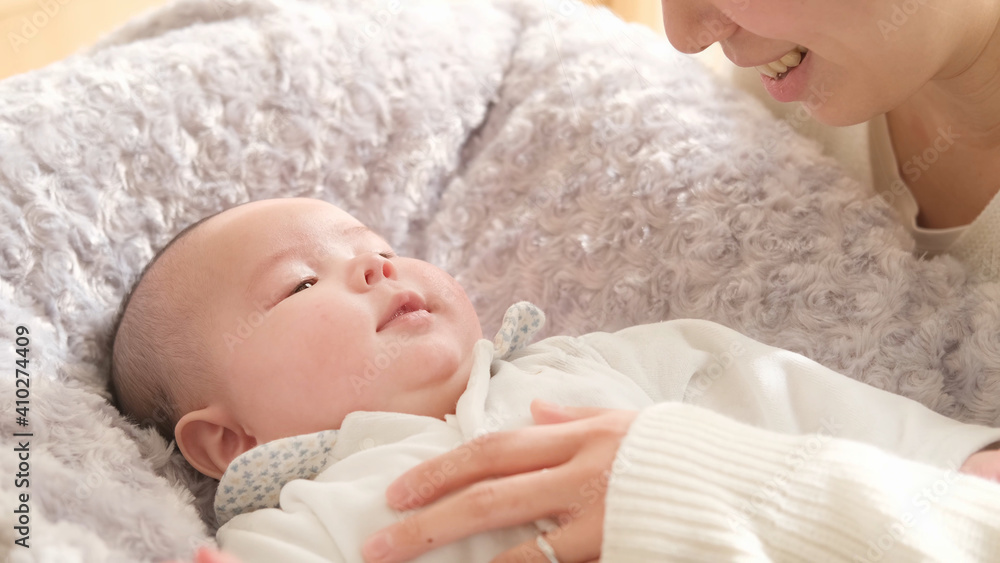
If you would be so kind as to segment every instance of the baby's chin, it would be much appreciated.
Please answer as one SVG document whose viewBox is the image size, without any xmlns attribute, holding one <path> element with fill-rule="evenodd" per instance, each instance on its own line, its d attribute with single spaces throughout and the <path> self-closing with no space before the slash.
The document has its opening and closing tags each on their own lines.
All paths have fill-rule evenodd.
<svg viewBox="0 0 1000 563">
<path fill-rule="evenodd" d="M 436 386 L 434 386 L 434 395 L 433 408 L 423 414 L 444 420 L 447 415 L 455 415 L 457 403 L 468 387 L 475 357 L 471 348 L 458 364 L 457 367 Z"/>
</svg>

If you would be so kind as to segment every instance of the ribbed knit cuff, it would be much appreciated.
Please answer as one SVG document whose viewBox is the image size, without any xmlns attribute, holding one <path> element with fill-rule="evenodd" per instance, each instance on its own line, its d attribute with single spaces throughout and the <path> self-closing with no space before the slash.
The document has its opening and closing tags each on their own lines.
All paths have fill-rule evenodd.
<svg viewBox="0 0 1000 563">
<path fill-rule="evenodd" d="M 699 407 L 677 403 L 665 403 L 646 409 L 637 417 L 616 458 L 607 496 L 602 562 L 775 560 L 779 561 L 906 561 L 926 559 L 986 561 L 1000 550 L 1000 526 L 995 515 L 1000 508 L 1000 486 L 891 456 L 872 447 L 821 434 L 787 435 L 756 429 Z"/>
</svg>

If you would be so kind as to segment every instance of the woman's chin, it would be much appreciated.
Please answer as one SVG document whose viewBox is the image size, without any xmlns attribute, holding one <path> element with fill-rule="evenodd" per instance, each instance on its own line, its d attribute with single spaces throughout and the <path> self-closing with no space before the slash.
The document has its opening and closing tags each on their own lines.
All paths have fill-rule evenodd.
<svg viewBox="0 0 1000 563">
<path fill-rule="evenodd" d="M 855 108 L 850 107 L 844 108 L 839 107 L 829 102 L 821 104 L 812 104 L 808 100 L 801 103 L 805 110 L 810 116 L 814 120 L 825 125 L 833 127 L 842 127 L 851 126 L 864 123 L 876 117 L 882 113 L 877 111 L 866 111 L 860 112 Z"/>
</svg>

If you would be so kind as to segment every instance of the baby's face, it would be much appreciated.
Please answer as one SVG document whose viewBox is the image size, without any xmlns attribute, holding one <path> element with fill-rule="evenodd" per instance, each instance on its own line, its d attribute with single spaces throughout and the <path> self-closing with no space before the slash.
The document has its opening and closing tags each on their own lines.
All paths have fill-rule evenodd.
<svg viewBox="0 0 1000 563">
<path fill-rule="evenodd" d="M 236 422 L 259 443 L 289 436 L 339 428 L 346 414 L 355 411 L 388 411 L 439 417 L 454 412 L 456 401 L 467 386 L 474 344 L 482 335 L 477 316 L 464 291 L 450 275 L 425 261 L 395 256 L 388 243 L 345 212 L 326 202 L 307 199 L 283 199 L 255 202 L 235 208 L 209 220 L 192 233 L 194 243 L 186 248 L 188 275 L 193 275 L 210 324 L 206 332 L 211 357 L 221 371 L 223 395 L 219 400 Z"/>
</svg>

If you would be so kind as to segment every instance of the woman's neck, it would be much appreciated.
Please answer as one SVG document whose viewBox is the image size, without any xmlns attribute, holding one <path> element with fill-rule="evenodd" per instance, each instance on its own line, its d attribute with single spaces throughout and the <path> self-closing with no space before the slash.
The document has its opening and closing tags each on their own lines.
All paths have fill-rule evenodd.
<svg viewBox="0 0 1000 563">
<path fill-rule="evenodd" d="M 969 28 L 962 35 L 954 53 L 935 78 L 900 106 L 887 113 L 887 120 L 900 174 L 911 190 L 920 208 L 919 223 L 927 228 L 947 228 L 971 223 L 985 208 L 1000 189 L 1000 24 L 1000 7 L 994 5 L 986 15 L 980 6 L 977 13 L 968 15 Z M 982 24 L 978 30 L 972 28 L 973 22 Z"/>
</svg>

